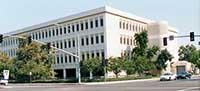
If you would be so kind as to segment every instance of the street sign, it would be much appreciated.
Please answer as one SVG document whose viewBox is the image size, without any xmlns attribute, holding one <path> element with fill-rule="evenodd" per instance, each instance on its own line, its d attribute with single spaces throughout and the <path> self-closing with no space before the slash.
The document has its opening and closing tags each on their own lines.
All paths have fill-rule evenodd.
<svg viewBox="0 0 200 91">
<path fill-rule="evenodd" d="M 9 70 L 3 70 L 4 79 L 9 79 Z"/>
</svg>

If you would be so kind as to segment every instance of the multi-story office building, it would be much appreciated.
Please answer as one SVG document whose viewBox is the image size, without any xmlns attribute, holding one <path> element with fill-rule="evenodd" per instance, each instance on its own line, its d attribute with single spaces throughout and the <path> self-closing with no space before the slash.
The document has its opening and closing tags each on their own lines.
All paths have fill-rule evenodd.
<svg viewBox="0 0 200 91">
<path fill-rule="evenodd" d="M 87 59 L 87 58 L 96 56 L 108 58 L 112 56 L 115 57 L 123 55 L 125 52 L 128 53 L 135 47 L 135 42 L 134 35 L 143 31 L 148 31 L 149 43 L 150 46 L 155 45 L 159 46 L 162 49 L 167 48 L 174 57 L 173 61 L 178 61 L 177 44 L 177 40 L 169 41 L 167 46 L 163 46 L 163 37 L 169 37 L 169 35 L 177 35 L 177 30 L 169 26 L 167 22 L 163 21 L 162 22 L 158 22 L 140 17 L 106 6 L 76 14 L 58 19 L 36 25 L 15 31 L 6 34 L 9 35 L 15 35 L 26 34 L 31 36 L 33 40 L 38 40 L 44 42 L 50 42 L 52 46 L 68 51 L 72 53 L 77 54 L 77 50 L 78 46 L 77 38 L 79 38 L 80 54 L 81 60 Z M 65 54 L 61 52 L 57 52 L 55 56 L 55 63 L 53 67 L 60 76 L 64 78 L 76 76 L 76 78 L 78 73 L 77 68 L 78 63 L 75 57 Z M 9 55 L 9 56 L 14 57 L 16 54 L 17 45 L 19 44 L 16 38 L 6 37 L 1 45 L 1 50 Z M 168 66 L 167 70 L 170 71 L 170 66 Z M 167 63 L 170 65 L 170 62 Z M 107 75 L 111 76 L 112 74 Z M 79 35 L 79 37 L 76 36 Z"/>
</svg>

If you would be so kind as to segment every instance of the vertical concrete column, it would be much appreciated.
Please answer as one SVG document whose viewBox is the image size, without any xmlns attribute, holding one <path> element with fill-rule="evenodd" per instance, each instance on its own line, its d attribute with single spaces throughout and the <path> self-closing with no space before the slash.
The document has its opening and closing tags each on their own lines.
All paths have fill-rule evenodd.
<svg viewBox="0 0 200 91">
<path fill-rule="evenodd" d="M 63 72 L 63 78 L 66 79 L 66 69 L 64 67 Z"/>
</svg>

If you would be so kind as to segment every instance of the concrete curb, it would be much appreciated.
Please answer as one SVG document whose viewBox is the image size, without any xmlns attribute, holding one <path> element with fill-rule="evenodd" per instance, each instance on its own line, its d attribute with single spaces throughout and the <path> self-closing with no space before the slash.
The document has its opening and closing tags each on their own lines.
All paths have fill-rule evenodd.
<svg viewBox="0 0 200 91">
<path fill-rule="evenodd" d="M 99 85 L 108 84 L 112 84 L 125 83 L 136 82 L 149 81 L 159 80 L 159 78 L 153 78 L 151 79 L 145 79 L 133 80 L 119 81 L 105 82 L 98 82 L 84 83 L 80 83 L 83 85 Z"/>
</svg>

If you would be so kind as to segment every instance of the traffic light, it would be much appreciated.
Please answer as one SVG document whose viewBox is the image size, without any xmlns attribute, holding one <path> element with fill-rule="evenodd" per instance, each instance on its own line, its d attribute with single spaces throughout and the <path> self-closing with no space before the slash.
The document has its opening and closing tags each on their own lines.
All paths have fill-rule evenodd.
<svg viewBox="0 0 200 91">
<path fill-rule="evenodd" d="M 167 46 L 167 37 L 164 37 L 163 40 L 163 45 L 166 46 Z"/>
<path fill-rule="evenodd" d="M 49 41 L 47 44 L 47 49 L 50 50 L 51 48 L 51 43 Z"/>
<path fill-rule="evenodd" d="M 4 42 L 3 41 L 3 36 L 4 35 L 0 34 L 0 43 Z"/>
<path fill-rule="evenodd" d="M 29 45 L 32 41 L 32 40 L 31 36 L 29 36 L 27 37 L 28 43 Z"/>
<path fill-rule="evenodd" d="M 190 32 L 190 41 L 194 41 L 195 40 L 194 36 L 194 32 Z"/>
<path fill-rule="evenodd" d="M 170 37 L 169 35 L 169 40 L 174 40 L 174 36 L 172 34 Z"/>
</svg>

